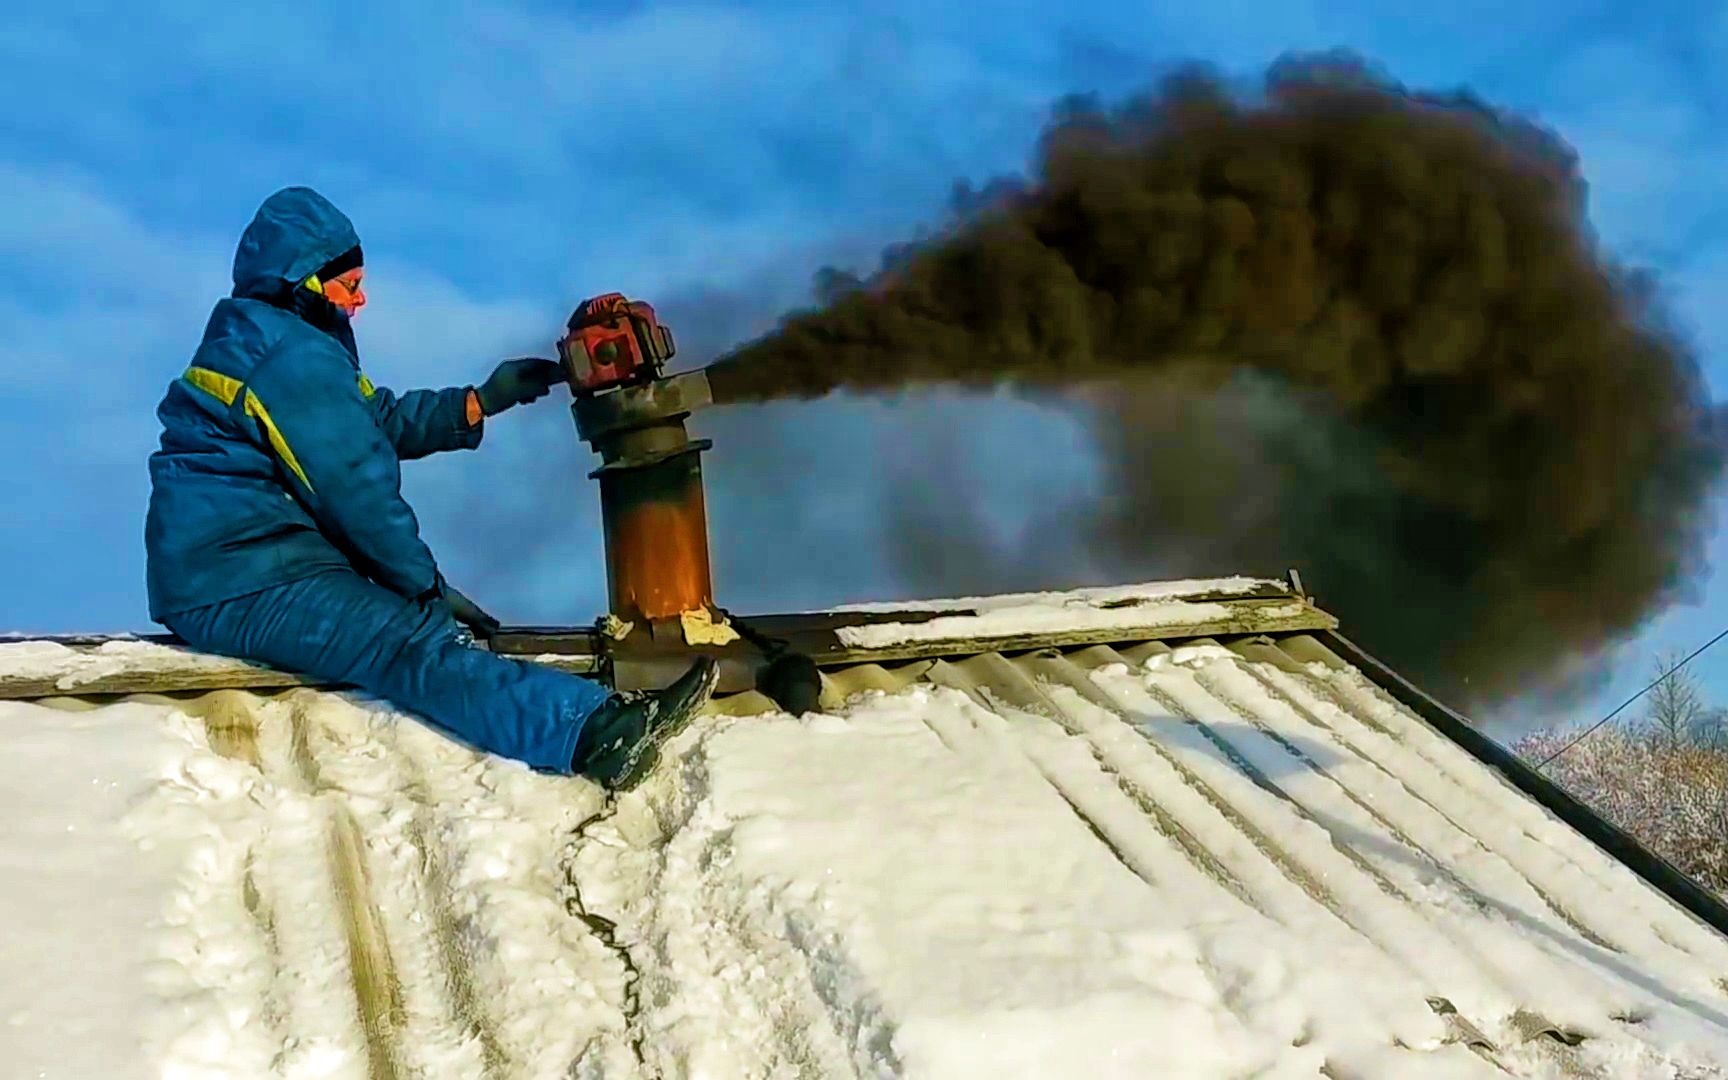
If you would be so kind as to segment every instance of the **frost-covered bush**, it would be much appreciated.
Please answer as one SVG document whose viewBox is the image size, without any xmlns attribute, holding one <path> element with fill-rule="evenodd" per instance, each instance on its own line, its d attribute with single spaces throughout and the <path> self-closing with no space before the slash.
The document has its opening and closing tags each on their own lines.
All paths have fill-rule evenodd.
<svg viewBox="0 0 1728 1080">
<path fill-rule="evenodd" d="M 1728 750 L 1698 741 L 1678 741 L 1662 727 L 1614 725 L 1596 731 L 1547 766 L 1543 773 L 1674 865 L 1717 892 L 1728 896 Z M 1512 748 L 1534 766 L 1570 740 L 1571 732 L 1529 735 Z"/>
</svg>

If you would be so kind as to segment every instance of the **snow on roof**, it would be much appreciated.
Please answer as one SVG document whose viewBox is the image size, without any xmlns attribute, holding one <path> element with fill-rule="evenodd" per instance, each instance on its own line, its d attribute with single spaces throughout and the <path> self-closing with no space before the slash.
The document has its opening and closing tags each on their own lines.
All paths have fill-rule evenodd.
<svg viewBox="0 0 1728 1080">
<path fill-rule="evenodd" d="M 1240 576 L 1226 578 L 1177 580 L 1057 591 L 998 594 L 983 596 L 866 603 L 841 606 L 831 610 L 843 612 L 886 613 L 901 611 L 990 611 L 1041 606 L 1084 605 L 1102 607 L 1117 604 L 1149 601 L 1244 596 L 1266 592 L 1289 592 L 1289 586 L 1281 581 Z"/>
<path fill-rule="evenodd" d="M 71 1032 L 83 1061 L 107 1046 L 118 1066 L 88 1074 L 197 1072 L 618 1077 L 638 1075 L 1152 1076 L 1661 1076 L 1728 1076 L 1728 944 L 1317 644 L 1301 635 L 1270 642 L 1084 649 L 852 667 L 832 674 L 824 714 L 795 719 L 767 710 L 755 694 L 730 697 L 677 741 L 648 784 L 607 809 L 593 786 L 475 755 L 371 701 L 301 688 L 270 697 L 225 689 L 187 702 L 141 701 L 76 713 L 0 703 L 0 724 L 30 734 L 0 758 L 10 831 L 0 865 L 46 883 L 80 850 L 91 882 L 74 889 L 8 889 L 11 923 L 47 927 L 55 960 L 0 980 L 0 1060 L 51 1064 Z M 144 1070 L 110 1030 L 146 1015 Z M 108 947 L 153 917 L 163 923 L 131 947 Z"/>
<path fill-rule="evenodd" d="M 1173 629 L 1226 620 L 1232 616 L 1232 607 L 1223 601 L 1267 590 L 1286 591 L 1283 584 L 1244 577 L 1041 593 L 1018 594 L 896 605 L 865 605 L 841 610 L 872 613 L 951 611 L 955 613 L 911 621 L 891 621 L 839 628 L 835 633 L 843 645 L 856 648 L 880 649 L 912 642 L 950 640 L 985 640 L 1035 634 L 1069 634 L 1096 630 L 1162 628 Z M 1261 617 L 1297 616 L 1310 609 L 1302 599 L 1293 595 L 1282 605 L 1259 609 Z"/>
</svg>

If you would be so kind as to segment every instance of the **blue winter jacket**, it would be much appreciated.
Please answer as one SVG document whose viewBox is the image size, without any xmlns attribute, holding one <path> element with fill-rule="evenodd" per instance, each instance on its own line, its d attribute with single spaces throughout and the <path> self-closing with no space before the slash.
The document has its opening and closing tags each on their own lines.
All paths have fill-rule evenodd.
<svg viewBox="0 0 1728 1080">
<path fill-rule="evenodd" d="M 392 394 L 362 374 L 346 317 L 303 283 L 322 266 L 359 242 L 350 220 L 314 190 L 298 187 L 279 191 L 264 202 L 242 237 L 234 259 L 232 296 L 217 302 L 189 368 L 171 384 L 157 411 L 163 428 L 159 449 L 149 460 L 152 489 L 146 523 L 147 579 L 151 618 L 213 604 L 335 568 L 353 568 L 403 597 L 418 597 L 438 584 L 434 558 L 420 537 L 416 517 L 401 495 L 399 461 L 480 444 L 483 428 L 466 423 L 464 388 Z"/>
</svg>

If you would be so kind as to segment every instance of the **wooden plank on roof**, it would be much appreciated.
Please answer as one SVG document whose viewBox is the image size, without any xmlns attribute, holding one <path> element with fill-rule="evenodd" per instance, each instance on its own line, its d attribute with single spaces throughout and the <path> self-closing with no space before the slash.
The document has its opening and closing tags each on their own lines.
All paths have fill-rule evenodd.
<svg viewBox="0 0 1728 1080">
<path fill-rule="evenodd" d="M 184 646 L 184 642 L 175 635 L 155 633 L 143 634 L 119 633 L 22 634 L 9 632 L 0 635 L 0 645 L 45 642 L 74 646 L 94 646 L 112 642 L 141 642 L 172 646 Z"/>
<path fill-rule="evenodd" d="M 848 646 L 833 631 L 787 635 L 786 639 L 791 646 L 810 655 L 819 665 L 827 666 L 996 652 L 1013 652 L 1142 641 L 1173 641 L 1206 637 L 1267 634 L 1337 629 L 1338 619 L 1310 604 L 1293 604 L 1288 596 L 1275 601 L 1260 600 L 1228 602 L 1229 613 L 1219 618 L 1168 623 L 1080 628 L 1061 631 L 912 640 L 878 646 Z"/>
<path fill-rule="evenodd" d="M 728 686 L 749 684 L 749 673 L 763 661 L 754 641 L 764 638 L 810 657 L 824 667 L 992 652 L 1007 652 L 1227 636 L 1285 633 L 1336 629 L 1338 621 L 1303 598 L 1283 593 L 1261 597 L 1210 600 L 1224 612 L 1209 618 L 1184 617 L 1159 621 L 1157 612 L 1149 611 L 1144 622 L 1001 634 L 958 634 L 940 637 L 923 636 L 879 645 L 850 645 L 840 632 L 849 628 L 895 623 L 917 626 L 941 618 L 965 619 L 972 612 L 961 610 L 874 613 L 839 612 L 747 617 L 737 620 L 746 638 L 726 647 L 699 650 L 738 667 L 722 680 Z M 648 667 L 620 681 L 620 686 L 658 685 L 682 672 L 692 651 L 674 635 L 663 640 L 639 627 L 626 638 L 603 644 L 617 677 L 623 667 Z M 496 651 L 518 655 L 570 653 L 595 647 L 589 631 L 552 628 L 524 628 L 507 631 L 493 642 Z"/>
<path fill-rule="evenodd" d="M 207 657 L 179 668 L 158 664 L 149 669 L 125 671 L 89 678 L 71 678 L 61 675 L 36 676 L 0 675 L 0 700 L 30 700 L 54 697 L 92 697 L 152 693 L 167 694 L 228 689 L 269 690 L 297 687 L 337 690 L 342 684 L 234 661 L 232 666 L 212 666 Z M 548 666 L 580 674 L 591 672 L 596 667 L 596 657 L 574 655 L 555 659 L 534 658 Z"/>
<path fill-rule="evenodd" d="M 968 609 L 929 609 L 860 612 L 842 611 L 747 617 L 739 622 L 750 633 L 782 642 L 826 667 L 960 655 L 1228 636 L 1335 630 L 1339 622 L 1298 594 L 1273 586 L 1245 593 L 1189 594 L 1180 600 L 1224 609 L 1217 617 L 1157 620 L 1168 597 L 1101 603 L 1098 610 L 1122 612 L 1146 605 L 1146 621 L 1033 632 L 922 637 L 870 646 L 848 644 L 840 632 L 844 629 L 892 624 L 916 625 L 979 614 Z M 208 656 L 189 654 L 185 668 L 156 661 L 147 668 L 87 678 L 0 676 L 0 700 L 298 687 L 335 688 L 335 684 L 245 663 L 213 664 Z M 606 662 L 643 664 L 643 685 L 663 685 L 665 672 L 679 674 L 690 653 L 681 642 L 653 642 L 638 631 L 622 642 L 602 641 L 592 627 L 520 627 L 507 629 L 491 642 L 494 652 L 580 674 L 592 674 Z M 724 651 L 735 660 L 728 683 L 748 684 L 761 655 L 747 639 Z M 109 637 L 62 637 L 59 642 L 81 650 L 96 650 Z"/>
<path fill-rule="evenodd" d="M 61 676 L 0 676 L 0 700 L 25 700 L 62 696 L 78 697 L 148 693 L 169 693 L 226 689 L 273 689 L 290 687 L 329 685 L 291 674 L 263 668 L 237 666 L 232 669 L 219 669 L 203 666 L 133 671 L 71 681 Z"/>
<path fill-rule="evenodd" d="M 859 627 L 892 623 L 917 624 L 944 618 L 979 616 L 988 612 L 974 607 L 950 606 L 921 607 L 911 604 L 904 608 L 889 607 L 867 610 L 849 610 L 737 616 L 742 621 L 769 636 L 781 636 L 842 627 Z M 1177 602 L 1190 604 L 1271 602 L 1288 603 L 1304 599 L 1285 585 L 1272 581 L 1262 581 L 1236 591 L 1214 590 L 1141 596 L 1131 595 L 1112 600 L 1098 600 L 1086 606 L 1105 611 Z M 1003 602 L 1017 598 L 1013 594 L 989 598 L 997 610 Z M 1036 605 L 1039 594 L 1027 594 L 1027 602 Z M 1077 595 L 1059 593 L 1054 595 L 1067 599 Z"/>
</svg>

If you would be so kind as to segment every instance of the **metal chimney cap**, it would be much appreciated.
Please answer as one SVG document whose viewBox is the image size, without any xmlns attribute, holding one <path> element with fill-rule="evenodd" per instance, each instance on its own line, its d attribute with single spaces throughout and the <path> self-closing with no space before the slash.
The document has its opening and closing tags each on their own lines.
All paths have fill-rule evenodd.
<svg viewBox="0 0 1728 1080">
<path fill-rule="evenodd" d="M 572 406 L 580 439 L 591 442 L 619 432 L 652 425 L 683 416 L 712 404 L 714 400 L 705 370 L 697 370 L 589 397 L 579 397 Z"/>
</svg>

